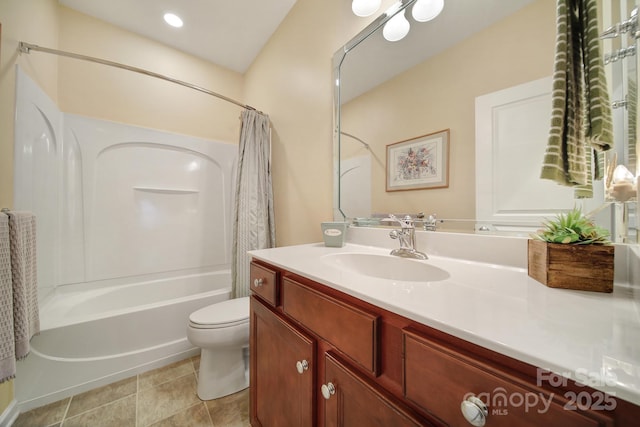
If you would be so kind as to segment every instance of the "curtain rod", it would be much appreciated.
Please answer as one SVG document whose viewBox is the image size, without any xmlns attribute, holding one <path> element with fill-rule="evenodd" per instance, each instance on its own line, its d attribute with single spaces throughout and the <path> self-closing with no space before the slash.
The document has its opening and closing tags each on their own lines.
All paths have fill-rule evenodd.
<svg viewBox="0 0 640 427">
<path fill-rule="evenodd" d="M 244 104 L 225 96 L 193 84 L 176 79 L 143 69 L 107 60 L 69 52 L 44 47 L 20 41 L 19 44 L 19 52 L 29 54 L 31 50 L 39 51 L 52 54 L 98 63 L 105 65 L 123 69 L 146 75 L 174 83 L 199 91 L 218 98 L 234 104 L 248 110 L 258 111 L 254 107 Z"/>
</svg>

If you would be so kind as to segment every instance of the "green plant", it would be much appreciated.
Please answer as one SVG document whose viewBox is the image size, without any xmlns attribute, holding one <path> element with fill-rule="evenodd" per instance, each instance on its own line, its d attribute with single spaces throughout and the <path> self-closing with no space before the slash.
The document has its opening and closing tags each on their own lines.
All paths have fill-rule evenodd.
<svg viewBox="0 0 640 427">
<path fill-rule="evenodd" d="M 592 220 L 585 216 L 578 207 L 565 214 L 559 214 L 555 220 L 549 220 L 544 223 L 545 229 L 539 231 L 531 236 L 536 239 L 552 243 L 569 244 L 612 244 L 607 238 L 610 235 L 608 231 L 594 224 Z"/>
</svg>

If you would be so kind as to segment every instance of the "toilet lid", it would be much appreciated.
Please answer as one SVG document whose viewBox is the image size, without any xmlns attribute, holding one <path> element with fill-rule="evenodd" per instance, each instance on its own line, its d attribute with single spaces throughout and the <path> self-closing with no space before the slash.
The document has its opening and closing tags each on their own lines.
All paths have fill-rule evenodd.
<svg viewBox="0 0 640 427">
<path fill-rule="evenodd" d="M 207 306 L 192 313 L 189 317 L 189 321 L 192 326 L 199 328 L 208 328 L 227 327 L 249 322 L 249 297 L 243 297 L 229 300 Z"/>
</svg>

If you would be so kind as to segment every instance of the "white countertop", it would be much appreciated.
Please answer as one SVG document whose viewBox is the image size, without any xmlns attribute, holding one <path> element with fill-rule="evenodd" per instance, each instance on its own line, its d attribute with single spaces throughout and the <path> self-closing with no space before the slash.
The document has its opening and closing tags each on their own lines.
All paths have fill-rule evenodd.
<svg viewBox="0 0 640 427">
<path fill-rule="evenodd" d="M 389 249 L 349 243 L 342 248 L 330 248 L 318 243 L 252 251 L 248 252 L 252 257 L 301 275 L 390 311 L 486 348 L 562 375 L 640 406 L 640 289 L 626 284 L 615 283 L 613 294 L 608 294 L 549 288 L 529 277 L 525 268 L 458 259 L 430 254 L 428 261 L 421 261 L 446 270 L 451 275 L 448 279 L 431 282 L 406 282 L 379 279 L 345 271 L 331 266 L 324 256 L 341 252 L 366 253 L 388 255 Z"/>
</svg>

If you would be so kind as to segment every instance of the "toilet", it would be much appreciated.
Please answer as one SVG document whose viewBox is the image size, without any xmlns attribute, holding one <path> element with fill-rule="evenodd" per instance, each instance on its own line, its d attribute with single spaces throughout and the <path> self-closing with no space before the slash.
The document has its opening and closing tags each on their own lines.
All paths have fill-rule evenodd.
<svg viewBox="0 0 640 427">
<path fill-rule="evenodd" d="M 203 400 L 209 400 L 235 393 L 248 387 L 249 383 L 249 362 L 248 357 L 249 335 L 249 296 L 225 301 L 205 307 L 194 312 L 189 317 L 189 323 L 187 331 L 188 340 L 194 345 L 201 348 L 201 355 L 197 391 L 198 397 Z"/>
</svg>

